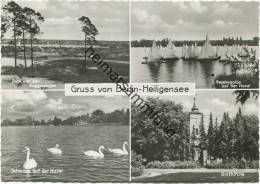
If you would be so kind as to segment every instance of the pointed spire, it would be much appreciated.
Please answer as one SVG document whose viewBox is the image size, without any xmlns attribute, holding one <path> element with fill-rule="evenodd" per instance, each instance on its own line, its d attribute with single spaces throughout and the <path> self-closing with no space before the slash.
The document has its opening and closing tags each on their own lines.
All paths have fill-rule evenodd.
<svg viewBox="0 0 260 184">
<path fill-rule="evenodd" d="M 194 104 L 192 110 L 192 112 L 197 111 L 198 111 L 198 107 L 196 105 L 196 98 L 194 96 Z"/>
</svg>

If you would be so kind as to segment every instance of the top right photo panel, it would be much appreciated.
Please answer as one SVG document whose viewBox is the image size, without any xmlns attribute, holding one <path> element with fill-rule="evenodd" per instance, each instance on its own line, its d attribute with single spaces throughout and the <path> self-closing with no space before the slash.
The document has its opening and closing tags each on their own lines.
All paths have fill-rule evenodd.
<svg viewBox="0 0 260 184">
<path fill-rule="evenodd" d="M 196 88 L 203 89 L 215 88 L 220 89 L 259 89 L 259 61 L 258 57 L 259 51 L 258 45 L 259 41 L 258 24 L 258 2 L 168 2 L 156 2 L 152 1 L 148 2 L 141 2 L 136 1 L 131 3 L 131 82 L 138 83 L 196 83 Z"/>
</svg>

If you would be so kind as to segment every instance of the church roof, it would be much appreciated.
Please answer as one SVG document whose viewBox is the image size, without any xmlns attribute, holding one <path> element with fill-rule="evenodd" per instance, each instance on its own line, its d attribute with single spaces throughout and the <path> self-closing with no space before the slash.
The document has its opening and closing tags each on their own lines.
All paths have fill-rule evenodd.
<svg viewBox="0 0 260 184">
<path fill-rule="evenodd" d="M 193 111 L 198 111 L 198 107 L 197 107 L 194 99 L 194 104 L 192 110 Z"/>
<path fill-rule="evenodd" d="M 196 104 L 196 99 L 194 96 L 194 102 L 193 106 L 191 110 L 193 110 L 189 113 L 196 114 L 201 114 L 203 113 L 199 112 L 199 110 Z"/>
</svg>

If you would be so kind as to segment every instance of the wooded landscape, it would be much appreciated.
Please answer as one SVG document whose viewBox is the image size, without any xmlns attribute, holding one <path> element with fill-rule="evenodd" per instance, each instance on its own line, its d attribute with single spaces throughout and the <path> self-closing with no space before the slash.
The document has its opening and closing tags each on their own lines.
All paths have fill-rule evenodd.
<svg viewBox="0 0 260 184">
<path fill-rule="evenodd" d="M 13 33 L 14 55 L 14 66 L 16 71 L 17 65 L 17 40 L 20 38 L 22 41 L 24 58 L 24 62 L 25 70 L 27 70 L 26 49 L 26 41 L 29 41 L 30 47 L 31 70 L 33 73 L 34 64 L 33 59 L 33 45 L 37 35 L 41 34 L 40 26 L 40 23 L 44 21 L 44 17 L 41 14 L 41 13 L 34 10 L 28 7 L 23 8 L 13 1 L 11 1 L 4 5 L 2 9 L 3 11 L 1 18 L 2 22 L 1 23 L 1 38 L 3 38 L 5 34 L 10 29 Z"/>
<path fill-rule="evenodd" d="M 247 167 L 258 167 L 257 164 L 259 159 L 258 144 L 259 137 L 258 132 L 258 127 L 259 121 L 257 115 L 243 115 L 241 109 L 237 109 L 237 113 L 235 117 L 230 117 L 229 112 L 224 112 L 221 122 L 213 118 L 214 112 L 210 114 L 208 131 L 205 130 L 204 121 L 203 119 L 200 123 L 199 138 L 199 146 L 195 147 L 194 141 L 196 140 L 193 130 L 191 135 L 189 135 L 189 112 L 184 111 L 182 104 L 177 104 L 172 101 L 155 98 L 148 98 L 147 101 L 150 105 L 154 107 L 156 111 L 161 112 L 160 115 L 161 120 L 170 128 L 175 130 L 177 133 L 170 137 L 168 137 L 164 131 L 160 129 L 135 106 L 133 104 L 131 113 L 132 123 L 132 137 L 131 135 L 133 156 L 132 160 L 133 172 L 139 172 L 135 166 L 140 168 L 144 167 L 153 168 L 179 168 L 178 163 L 183 161 L 183 168 L 201 167 L 199 163 L 193 163 L 194 149 L 199 148 L 200 152 L 206 150 L 208 155 L 207 159 L 211 162 L 205 166 L 209 168 L 227 168 L 237 168 L 244 167 L 246 166 L 241 166 L 241 159 L 248 163 Z M 253 97 L 258 94 L 249 95 L 240 92 L 236 92 L 238 102 L 245 102 L 248 98 Z M 220 159 L 222 160 L 221 164 L 215 162 Z"/>
<path fill-rule="evenodd" d="M 98 109 L 89 114 L 89 113 L 80 116 L 74 117 L 69 117 L 63 120 L 56 116 L 52 119 L 44 120 L 45 119 L 39 120 L 32 117 L 28 117 L 20 119 L 11 120 L 9 119 L 5 119 L 3 120 L 1 125 L 4 126 L 47 126 L 51 125 L 58 126 L 66 126 L 76 125 L 74 126 L 80 125 L 80 121 L 86 124 L 100 124 L 104 123 L 111 124 L 109 123 L 118 124 L 123 124 L 128 125 L 129 123 L 129 109 L 124 110 L 126 109 L 114 110 L 115 111 L 108 113 L 106 113 L 102 110 Z"/>
</svg>

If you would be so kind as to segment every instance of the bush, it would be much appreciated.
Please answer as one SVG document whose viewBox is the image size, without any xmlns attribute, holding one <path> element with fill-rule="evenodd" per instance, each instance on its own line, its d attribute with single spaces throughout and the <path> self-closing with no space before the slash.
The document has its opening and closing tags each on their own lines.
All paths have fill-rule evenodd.
<svg viewBox="0 0 260 184">
<path fill-rule="evenodd" d="M 131 156 L 131 175 L 135 177 L 142 175 L 143 173 L 144 166 L 143 165 L 144 160 L 141 155 L 136 154 L 134 151 L 132 151 Z"/>
<path fill-rule="evenodd" d="M 192 168 L 196 168 L 200 167 L 198 163 L 197 162 L 189 161 L 162 161 L 164 162 L 156 161 L 152 161 L 154 162 L 149 162 L 146 166 L 146 168 L 151 168 L 168 169 L 181 169 Z"/>
<path fill-rule="evenodd" d="M 144 166 L 140 166 L 142 167 L 132 167 L 131 170 L 131 176 L 134 177 L 141 176 L 143 173 Z"/>
<path fill-rule="evenodd" d="M 257 160 L 253 161 L 248 161 L 244 162 L 240 161 L 227 161 L 220 163 L 210 163 L 206 165 L 206 168 L 213 169 L 258 169 L 259 167 L 259 161 Z"/>
</svg>

